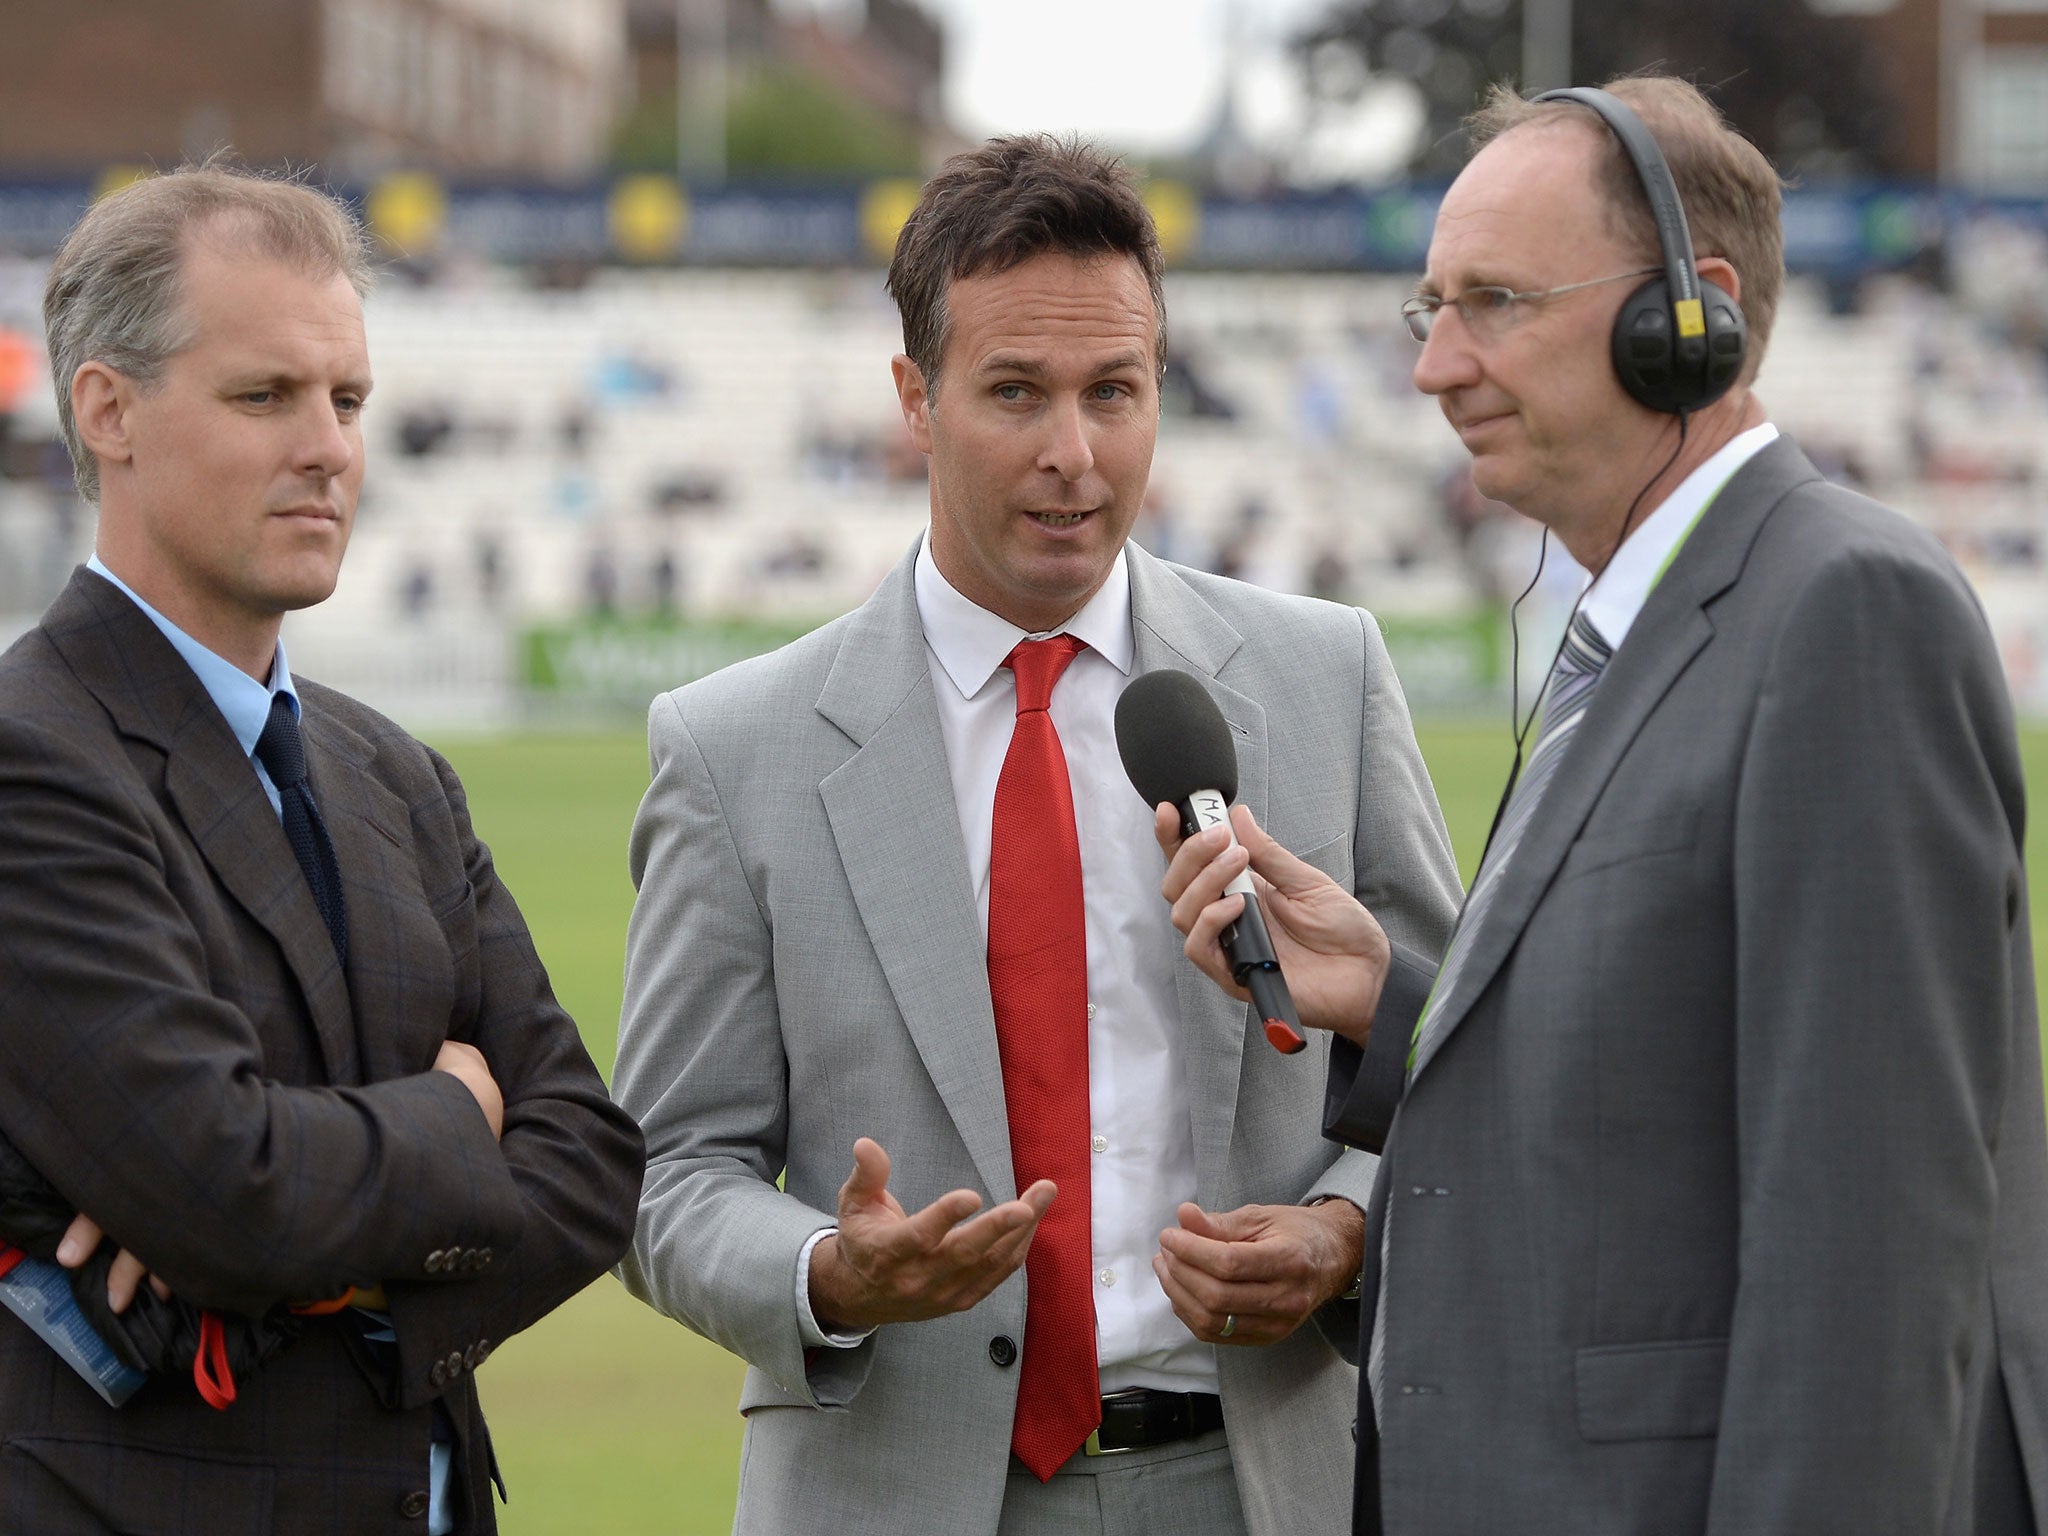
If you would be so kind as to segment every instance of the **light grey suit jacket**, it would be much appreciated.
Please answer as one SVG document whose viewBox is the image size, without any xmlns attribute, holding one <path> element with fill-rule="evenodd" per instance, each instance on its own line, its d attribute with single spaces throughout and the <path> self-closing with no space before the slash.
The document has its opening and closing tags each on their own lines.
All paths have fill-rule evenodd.
<svg viewBox="0 0 2048 1536">
<path fill-rule="evenodd" d="M 793 644 L 656 700 L 650 724 L 654 777 L 631 838 L 636 885 L 615 1093 L 647 1130 L 651 1153 L 635 1246 L 621 1273 L 633 1292 L 751 1363 L 740 1406 L 748 1416 L 737 1530 L 994 1533 L 1004 1493 L 1017 1375 L 991 1341 L 1023 1338 L 1025 1277 L 1020 1271 L 970 1313 L 880 1329 L 855 1350 L 803 1351 L 794 1283 L 802 1243 L 831 1220 L 856 1136 L 875 1136 L 893 1157 L 892 1192 L 910 1211 L 959 1186 L 1000 1202 L 1016 1195 L 980 930 L 913 590 L 913 551 L 862 608 Z M 1278 838 L 1360 893 L 1403 942 L 1436 952 L 1457 903 L 1456 868 L 1378 629 L 1360 611 L 1273 594 L 1167 565 L 1130 549 L 1137 671 L 1176 667 L 1208 682 L 1237 739 L 1243 799 Z M 1235 1006 L 1178 956 L 1200 1202 L 1211 1210 L 1330 1193 L 1367 1200 L 1375 1161 L 1317 1137 L 1327 1045 L 1280 1058 Z M 1342 1530 L 1350 1499 L 1354 1303 L 1272 1347 L 1219 1351 L 1220 1387 L 1245 1510 L 1262 1536 Z"/>
<path fill-rule="evenodd" d="M 1387 1363 L 1377 1493 L 1386 1531 L 1404 1536 L 1506 1531 L 1564 1536 L 2002 1536 L 2048 1526 L 2048 1162 L 2024 872 L 2022 782 L 2006 685 L 1979 608 L 1953 563 L 1923 530 L 1822 478 L 1784 438 L 1737 472 L 1679 552 L 1614 658 L 1500 885 L 1434 1050 L 1421 1058 L 1386 1143 Z M 1423 984 L 1405 975 L 1365 1057 L 1337 1051 L 1335 1128 L 1376 1147 L 1388 1108 L 1379 1066 L 1404 1055 Z M 1358 1528 L 1374 1530 L 1369 1476 Z"/>
</svg>

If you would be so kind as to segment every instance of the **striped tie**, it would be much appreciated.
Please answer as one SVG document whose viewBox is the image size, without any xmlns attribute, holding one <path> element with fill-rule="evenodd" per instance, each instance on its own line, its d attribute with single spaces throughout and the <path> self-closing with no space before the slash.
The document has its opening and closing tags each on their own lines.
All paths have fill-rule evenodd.
<svg viewBox="0 0 2048 1536">
<path fill-rule="evenodd" d="M 1533 820 L 1536 808 L 1565 754 L 1613 652 L 1583 611 L 1576 613 L 1550 675 L 1536 745 L 1518 781 L 1463 908 L 1429 1000 L 1415 1026 L 1408 1063 L 1410 1079 L 1442 1040 L 1442 1021 L 1455 1015 L 1451 1007 L 1475 938 L 1498 891 L 1502 875 Z M 1382 1219 L 1380 1281 L 1366 1367 L 1377 1418 L 1383 1413 L 1387 1256 L 1393 1204 L 1391 1192 Z"/>
</svg>

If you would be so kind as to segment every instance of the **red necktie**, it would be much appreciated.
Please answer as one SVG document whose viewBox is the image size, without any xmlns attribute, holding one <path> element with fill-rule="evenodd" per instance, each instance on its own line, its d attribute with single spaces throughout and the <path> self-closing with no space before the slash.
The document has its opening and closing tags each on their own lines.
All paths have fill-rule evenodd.
<svg viewBox="0 0 2048 1536">
<path fill-rule="evenodd" d="M 1020 1192 L 1040 1177 L 1055 1180 L 1059 1195 L 1036 1229 L 1026 1260 L 1027 1308 L 1012 1449 L 1040 1480 L 1048 1480 L 1099 1424 L 1101 1414 L 1091 1276 L 1089 1079 L 1086 949 L 1081 860 L 1066 759 L 1048 711 L 1053 686 L 1085 643 L 1065 635 L 1018 644 L 1005 662 L 1016 678 L 1017 718 L 994 798 L 989 888 L 988 963 L 1016 1183 Z"/>
</svg>

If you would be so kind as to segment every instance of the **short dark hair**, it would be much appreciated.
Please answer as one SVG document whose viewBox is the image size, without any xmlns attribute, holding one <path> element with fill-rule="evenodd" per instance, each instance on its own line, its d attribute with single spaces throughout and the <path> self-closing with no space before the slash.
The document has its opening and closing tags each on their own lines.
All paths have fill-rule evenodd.
<svg viewBox="0 0 2048 1536">
<path fill-rule="evenodd" d="M 1752 382 L 1762 361 L 1785 278 L 1780 179 L 1762 152 L 1732 127 L 1697 87 L 1676 77 L 1649 74 L 1612 79 L 1601 88 L 1635 110 L 1664 152 L 1687 217 L 1696 255 L 1726 258 L 1740 276 L 1748 343 L 1743 382 Z M 1474 152 L 1507 132 L 1533 124 L 1580 121 L 1601 139 L 1600 179 L 1612 230 L 1649 263 L 1662 263 L 1654 219 L 1638 173 L 1620 141 L 1591 109 L 1569 101 L 1534 102 L 1505 86 L 1496 86 L 1466 124 Z"/>
<path fill-rule="evenodd" d="M 929 183 L 898 237 L 886 284 L 902 315 L 904 350 L 922 373 L 928 393 L 935 393 L 949 325 L 946 298 L 952 281 L 1005 272 L 1041 254 L 1131 257 L 1143 272 L 1156 311 L 1155 362 L 1163 371 L 1166 345 L 1163 263 L 1155 225 L 1135 182 L 1118 160 L 1083 142 L 1039 134 L 1001 137 L 949 158 Z"/>
</svg>

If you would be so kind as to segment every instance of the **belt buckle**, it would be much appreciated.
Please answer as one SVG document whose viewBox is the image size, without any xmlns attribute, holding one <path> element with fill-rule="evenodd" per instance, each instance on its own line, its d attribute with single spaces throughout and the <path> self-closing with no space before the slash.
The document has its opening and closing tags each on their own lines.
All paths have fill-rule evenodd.
<svg viewBox="0 0 2048 1536">
<path fill-rule="evenodd" d="M 1082 1446 L 1084 1454 L 1090 1457 L 1114 1456 L 1133 1453 L 1146 1447 L 1136 1445 L 1111 1447 L 1103 1447 L 1100 1442 L 1100 1425 L 1090 1433 Z M 1106 1396 L 1103 1400 L 1105 1407 L 1120 1398 L 1133 1398 L 1142 1399 L 1145 1394 L 1144 1388 L 1134 1388 Z"/>
</svg>

